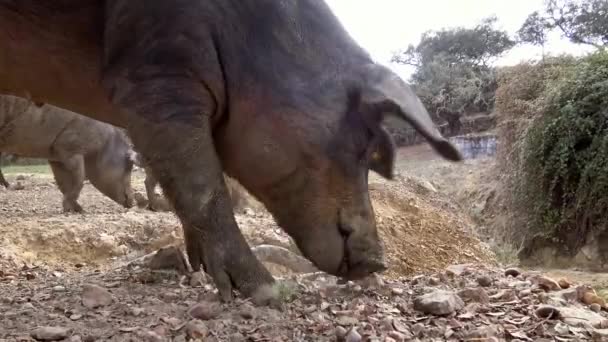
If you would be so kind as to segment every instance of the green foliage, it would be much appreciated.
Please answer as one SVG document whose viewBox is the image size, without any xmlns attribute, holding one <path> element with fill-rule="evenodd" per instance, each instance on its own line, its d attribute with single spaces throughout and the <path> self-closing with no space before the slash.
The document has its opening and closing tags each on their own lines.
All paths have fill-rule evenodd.
<svg viewBox="0 0 608 342">
<path fill-rule="evenodd" d="M 403 64 L 416 65 L 416 70 L 411 79 L 416 91 L 425 105 L 436 120 L 440 118 L 448 122 L 450 126 L 459 129 L 459 119 L 464 113 L 487 112 L 493 108 L 496 85 L 495 71 L 489 65 L 493 58 L 497 58 L 513 47 L 515 43 L 506 32 L 494 28 L 496 17 L 491 17 L 484 20 L 479 24 L 472 28 L 459 27 L 426 32 L 417 46 L 410 45 L 406 50 L 394 55 L 392 61 Z"/>
<path fill-rule="evenodd" d="M 534 101 L 540 104 L 540 114 L 531 119 L 531 124 L 526 131 L 520 160 L 521 168 L 514 188 L 519 208 L 529 221 L 528 228 L 533 232 L 540 232 L 563 243 L 567 251 L 576 251 L 584 242 L 590 229 L 605 230 L 608 226 L 608 136 L 608 53 L 599 51 L 574 63 L 566 63 L 556 70 L 546 66 L 537 73 L 544 84 Z"/>
<path fill-rule="evenodd" d="M 604 0 L 545 0 L 545 8 L 542 14 L 537 11 L 529 15 L 527 19 L 518 32 L 519 37 L 521 41 L 537 45 L 544 45 L 546 41 L 546 37 L 548 32 L 556 29 L 561 31 L 561 33 L 573 43 L 591 45 L 600 48 L 605 47 L 608 43 L 608 1 Z"/>
<path fill-rule="evenodd" d="M 411 45 L 404 51 L 394 55 L 392 61 L 403 64 L 422 66 L 433 62 L 439 54 L 446 62 L 471 65 L 488 65 L 492 59 L 498 57 L 513 47 L 515 43 L 505 31 L 497 30 L 494 26 L 498 18 L 494 16 L 485 19 L 473 28 L 458 27 L 452 28 L 446 28 L 436 31 L 428 31 L 423 34 L 420 43 L 416 46 Z"/>
</svg>

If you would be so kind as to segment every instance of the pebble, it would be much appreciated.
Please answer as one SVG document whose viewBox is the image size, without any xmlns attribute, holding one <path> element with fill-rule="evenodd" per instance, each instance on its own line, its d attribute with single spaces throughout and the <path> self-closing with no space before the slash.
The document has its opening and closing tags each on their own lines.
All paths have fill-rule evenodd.
<svg viewBox="0 0 608 342">
<path fill-rule="evenodd" d="M 254 318 L 255 314 L 255 308 L 248 304 L 243 306 L 240 311 L 240 316 L 245 319 L 249 319 L 247 320 Z"/>
<path fill-rule="evenodd" d="M 66 290 L 67 289 L 63 286 L 59 285 L 55 286 L 51 289 L 55 292 L 65 292 Z"/>
<path fill-rule="evenodd" d="M 492 285 L 493 281 L 491 277 L 487 275 L 482 275 L 484 276 L 480 276 L 477 278 L 477 282 L 480 286 L 484 287 L 488 287 Z"/>
<path fill-rule="evenodd" d="M 558 282 L 559 286 L 563 289 L 568 289 L 571 285 L 570 281 L 564 278 L 562 278 L 558 280 Z"/>
<path fill-rule="evenodd" d="M 601 307 L 600 305 L 596 303 L 592 303 L 589 307 L 591 311 L 596 312 L 596 313 L 601 311 Z"/>
<path fill-rule="evenodd" d="M 74 321 L 81 319 L 84 316 L 81 314 L 71 314 L 69 318 Z"/>
<path fill-rule="evenodd" d="M 479 287 L 477 288 L 469 288 L 462 290 L 458 292 L 458 296 L 462 298 L 465 301 L 470 302 L 468 301 L 477 302 L 483 304 L 487 304 L 491 301 L 486 291 L 483 288 Z"/>
<path fill-rule="evenodd" d="M 56 341 L 66 339 L 71 329 L 60 327 L 47 326 L 43 326 L 37 328 L 31 332 L 31 335 L 34 339 L 42 341 Z"/>
<path fill-rule="evenodd" d="M 335 334 L 338 339 L 342 339 L 346 336 L 347 332 L 347 331 L 344 327 L 340 326 L 337 326 L 335 329 Z"/>
<path fill-rule="evenodd" d="M 356 325 L 360 322 L 359 321 L 357 318 L 349 316 L 343 315 L 342 316 L 338 316 L 336 319 L 336 323 L 340 324 L 338 325 L 347 326 Z"/>
<path fill-rule="evenodd" d="M 505 270 L 505 276 L 517 277 L 522 273 L 516 268 L 507 268 L 509 269 Z"/>
<path fill-rule="evenodd" d="M 451 265 L 446 268 L 446 273 L 451 276 L 463 276 L 468 274 L 471 272 L 470 269 L 473 266 L 470 264 L 459 264 L 457 265 Z"/>
<path fill-rule="evenodd" d="M 418 297 L 414 299 L 414 309 L 427 314 L 442 315 L 447 315 L 464 308 L 464 301 L 456 294 L 450 291 L 440 290 L 434 290 L 434 291 Z"/>
<path fill-rule="evenodd" d="M 535 312 L 538 317 L 543 319 L 551 317 L 551 318 L 556 319 L 554 318 L 559 318 L 560 314 L 560 312 L 556 307 L 548 305 L 542 305 L 537 308 Z"/>
<path fill-rule="evenodd" d="M 219 303 L 215 302 L 203 302 L 196 304 L 188 310 L 188 314 L 193 318 L 203 320 L 210 320 L 216 318 L 220 313 L 221 309 Z"/>
<path fill-rule="evenodd" d="M 100 286 L 92 284 L 84 284 L 83 287 L 82 300 L 82 304 L 86 307 L 90 309 L 107 306 L 112 304 L 113 300 L 112 296 L 110 292 L 104 288 Z"/>
<path fill-rule="evenodd" d="M 131 308 L 130 307 L 129 313 L 134 316 L 136 317 L 141 315 L 146 311 L 142 308 L 135 307 Z"/>
<path fill-rule="evenodd" d="M 392 331 L 388 333 L 388 336 L 392 338 L 396 341 L 398 342 L 402 342 L 413 338 L 413 336 L 411 333 L 408 335 L 405 334 L 397 331 Z"/>
<path fill-rule="evenodd" d="M 532 279 L 533 283 L 537 284 L 539 287 L 548 292 L 561 290 L 561 288 L 557 281 L 545 276 L 539 276 Z"/>
<path fill-rule="evenodd" d="M 439 278 L 435 277 L 429 277 L 428 282 L 428 284 L 432 286 L 436 286 L 440 284 L 441 282 L 441 280 Z"/>
<path fill-rule="evenodd" d="M 404 292 L 405 291 L 401 288 L 393 288 L 392 287 L 391 292 L 393 295 L 397 295 L 399 296 L 403 294 Z"/>
<path fill-rule="evenodd" d="M 361 335 L 357 332 L 356 328 L 352 327 L 347 333 L 344 340 L 346 342 L 358 342 L 362 340 L 362 339 Z"/>
<path fill-rule="evenodd" d="M 196 319 L 190 321 L 185 325 L 185 329 L 186 333 L 190 338 L 195 339 L 202 339 L 206 337 L 208 335 L 209 331 L 203 321 Z"/>
</svg>

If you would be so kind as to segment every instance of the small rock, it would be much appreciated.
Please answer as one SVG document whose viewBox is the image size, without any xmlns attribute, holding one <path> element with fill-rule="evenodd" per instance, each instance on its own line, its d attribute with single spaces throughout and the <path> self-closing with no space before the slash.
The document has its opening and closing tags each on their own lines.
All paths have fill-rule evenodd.
<svg viewBox="0 0 608 342">
<path fill-rule="evenodd" d="M 167 324 L 173 328 L 177 327 L 181 324 L 181 320 L 175 317 L 164 317 L 160 320 Z"/>
<path fill-rule="evenodd" d="M 417 337 L 420 337 L 425 328 L 425 326 L 421 323 L 417 323 L 413 325 L 411 329 L 412 334 Z"/>
<path fill-rule="evenodd" d="M 340 326 L 337 326 L 335 329 L 335 334 L 338 339 L 344 339 L 347 333 L 347 331 L 344 327 Z"/>
<path fill-rule="evenodd" d="M 414 299 L 414 309 L 428 314 L 441 315 L 447 315 L 464 308 L 464 302 L 459 296 L 452 292 L 443 290 L 436 290 L 432 292 L 418 297 Z"/>
<path fill-rule="evenodd" d="M 548 292 L 561 290 L 561 288 L 557 281 L 545 276 L 538 276 L 531 279 L 532 282 L 537 285 L 544 290 Z"/>
<path fill-rule="evenodd" d="M 74 321 L 81 319 L 84 316 L 81 314 L 71 314 L 69 318 Z"/>
<path fill-rule="evenodd" d="M 357 325 L 359 322 L 360 321 L 356 318 L 351 316 L 341 315 L 343 316 L 338 316 L 336 319 L 336 323 L 342 326 L 350 326 Z"/>
<path fill-rule="evenodd" d="M 572 303 L 578 301 L 578 294 L 576 290 L 577 289 L 566 289 L 551 293 L 549 296 L 563 299 L 566 303 Z"/>
<path fill-rule="evenodd" d="M 585 292 L 582 297 L 581 301 L 585 304 L 588 305 L 595 303 L 601 306 L 602 307 L 606 307 L 606 303 L 604 299 L 600 297 L 595 293 L 593 292 Z"/>
<path fill-rule="evenodd" d="M 143 308 L 133 307 L 134 308 L 130 308 L 129 313 L 130 314 L 136 317 L 141 315 L 143 314 L 145 310 Z"/>
<path fill-rule="evenodd" d="M 145 331 L 138 334 L 144 341 L 151 342 L 161 342 L 165 341 L 165 338 L 153 331 Z"/>
<path fill-rule="evenodd" d="M 604 328 L 608 325 L 608 321 L 603 317 L 597 313 L 591 311 L 583 308 L 569 307 L 560 308 L 561 314 L 563 318 L 563 322 L 569 325 L 574 326 L 590 326 L 594 328 Z"/>
<path fill-rule="evenodd" d="M 182 253 L 176 246 L 170 246 L 159 249 L 152 257 L 148 262 L 147 266 L 151 269 L 158 269 L 175 270 L 181 273 L 186 273 L 187 269 L 185 260 Z"/>
<path fill-rule="evenodd" d="M 404 292 L 405 291 L 401 288 L 392 288 L 391 291 L 392 294 L 395 295 L 399 296 L 403 294 Z"/>
<path fill-rule="evenodd" d="M 570 288 L 571 284 L 569 280 L 564 278 L 562 278 L 558 280 L 558 282 L 559 286 L 563 289 L 566 289 Z"/>
<path fill-rule="evenodd" d="M 490 338 L 495 337 L 499 334 L 499 328 L 494 325 L 487 325 L 489 326 L 484 326 L 476 328 L 466 333 L 466 336 L 464 340 L 468 341 L 473 340 L 480 341 L 478 340 L 486 341 Z"/>
<path fill-rule="evenodd" d="M 82 303 L 86 308 L 93 309 L 99 307 L 107 306 L 112 304 L 113 300 L 112 296 L 110 292 L 104 288 L 97 285 L 91 284 L 85 284 L 83 287 L 82 299 Z"/>
<path fill-rule="evenodd" d="M 493 280 L 490 276 L 486 275 L 482 275 L 484 276 L 480 276 L 477 278 L 477 282 L 480 286 L 484 287 L 488 287 L 492 285 L 493 281 Z"/>
<path fill-rule="evenodd" d="M 240 316 L 244 318 L 245 319 L 250 319 L 254 318 L 255 314 L 255 308 L 250 305 L 244 305 L 242 309 L 241 307 L 240 314 Z"/>
<path fill-rule="evenodd" d="M 441 284 L 441 280 L 439 278 L 435 277 L 429 277 L 428 282 L 429 285 L 432 286 L 436 286 L 440 284 Z"/>
<path fill-rule="evenodd" d="M 188 310 L 188 314 L 193 318 L 203 320 L 210 320 L 216 318 L 220 313 L 221 309 L 219 303 L 213 302 L 202 302 L 195 305 Z"/>
<path fill-rule="evenodd" d="M 24 303 L 21 308 L 23 309 L 21 310 L 35 310 L 35 308 L 33 304 L 30 302 L 26 302 L 28 303 Z"/>
<path fill-rule="evenodd" d="M 505 276 L 510 276 L 515 278 L 519 276 L 522 273 L 516 268 L 507 268 L 509 269 L 505 270 Z"/>
<path fill-rule="evenodd" d="M 61 327 L 43 326 L 44 327 L 39 327 L 32 331 L 31 335 L 34 339 L 42 341 L 56 341 L 66 339 L 70 332 L 70 329 L 65 328 Z"/>
<path fill-rule="evenodd" d="M 458 296 L 467 302 L 471 301 L 476 302 L 483 304 L 487 304 L 491 301 L 486 291 L 482 288 L 468 288 L 458 292 Z"/>
<path fill-rule="evenodd" d="M 55 286 L 54 286 L 52 290 L 55 292 L 65 292 L 66 290 L 67 289 L 63 286 L 59 285 Z"/>
<path fill-rule="evenodd" d="M 347 333 L 344 340 L 346 341 L 344 342 L 360 342 L 362 339 L 361 335 L 357 332 L 356 328 L 352 327 Z"/>
<path fill-rule="evenodd" d="M 518 298 L 523 298 L 531 295 L 532 292 L 531 289 L 523 289 L 525 290 L 521 290 L 518 295 L 520 297 Z"/>
<path fill-rule="evenodd" d="M 601 311 L 601 307 L 600 305 L 596 303 L 592 303 L 589 307 L 593 312 L 597 312 L 596 313 Z"/>
<path fill-rule="evenodd" d="M 81 336 L 79 335 L 75 335 L 71 337 L 70 336 L 69 342 L 81 342 L 83 341 Z"/>
<path fill-rule="evenodd" d="M 185 325 L 185 329 L 186 333 L 190 338 L 195 339 L 203 339 L 208 335 L 209 331 L 205 324 L 201 320 L 195 319 L 190 321 Z"/>
<path fill-rule="evenodd" d="M 388 333 L 388 336 L 394 339 L 395 341 L 400 342 L 401 342 L 412 339 L 413 337 L 413 335 L 411 333 L 407 334 L 400 332 L 396 331 L 392 331 Z"/>
<path fill-rule="evenodd" d="M 535 312 L 538 317 L 544 319 L 550 318 L 553 319 L 557 319 L 561 317 L 561 315 L 560 310 L 553 306 L 547 305 L 541 305 L 541 306 L 537 308 Z"/>
<path fill-rule="evenodd" d="M 446 273 L 451 276 L 461 276 L 466 275 L 470 273 L 470 269 L 472 266 L 472 264 L 460 264 L 456 265 L 452 265 L 447 267 L 446 269 Z"/>
<path fill-rule="evenodd" d="M 173 339 L 173 342 L 187 342 L 187 338 L 186 335 L 182 334 L 181 334 L 177 336 Z"/>
</svg>

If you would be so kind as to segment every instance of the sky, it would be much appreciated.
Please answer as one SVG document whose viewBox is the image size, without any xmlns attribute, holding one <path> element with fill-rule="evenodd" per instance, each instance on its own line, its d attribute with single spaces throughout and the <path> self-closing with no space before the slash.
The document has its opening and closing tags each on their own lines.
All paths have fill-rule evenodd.
<svg viewBox="0 0 608 342">
<path fill-rule="evenodd" d="M 353 38 L 372 55 L 375 60 L 390 67 L 401 75 L 407 78 L 413 71 L 412 67 L 391 64 L 390 59 L 393 52 L 405 48 L 410 44 L 416 45 L 424 31 L 457 26 L 472 27 L 491 14 L 498 17 L 497 28 L 505 30 L 514 36 L 530 12 L 543 9 L 543 0 L 393 0 L 325 0 Z M 523 60 L 540 58 L 542 48 L 526 45 L 517 47 L 497 61 L 496 65 L 513 65 Z M 553 32 L 544 51 L 553 54 L 567 52 L 573 54 L 580 54 L 590 50 L 590 48 L 570 43 L 557 32 Z"/>
</svg>

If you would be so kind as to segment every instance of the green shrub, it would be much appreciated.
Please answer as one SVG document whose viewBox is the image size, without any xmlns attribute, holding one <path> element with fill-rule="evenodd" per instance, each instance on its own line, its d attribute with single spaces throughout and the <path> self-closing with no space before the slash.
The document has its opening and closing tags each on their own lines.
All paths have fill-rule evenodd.
<svg viewBox="0 0 608 342">
<path fill-rule="evenodd" d="M 521 157 L 521 169 L 517 178 L 515 201 L 520 201 L 520 209 L 526 211 L 530 233 L 541 233 L 562 243 L 566 251 L 575 252 L 584 242 L 590 229 L 606 230 L 608 222 L 608 140 L 608 52 L 596 52 L 553 74 L 542 73 L 544 86 L 534 101 L 542 101 L 539 115 L 533 117 L 526 132 Z"/>
</svg>

